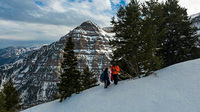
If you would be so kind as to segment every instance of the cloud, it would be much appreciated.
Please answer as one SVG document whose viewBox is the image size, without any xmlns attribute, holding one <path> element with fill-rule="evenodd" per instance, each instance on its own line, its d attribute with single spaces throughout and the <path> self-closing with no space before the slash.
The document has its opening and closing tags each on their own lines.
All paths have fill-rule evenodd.
<svg viewBox="0 0 200 112">
<path fill-rule="evenodd" d="M 32 23 L 20 22 L 16 22 L 10 21 L 0 20 L 1 25 L 0 28 L 0 39 L 17 40 L 49 40 L 56 41 L 60 39 L 60 37 L 64 36 L 66 34 L 70 31 L 72 27 L 62 26 L 56 25 L 38 24 Z"/>
<path fill-rule="evenodd" d="M 42 4 L 44 3 L 40 1 L 35 1 L 36 4 L 42 7 L 46 6 L 44 5 L 46 4 Z"/>
<path fill-rule="evenodd" d="M 200 0 L 179 0 L 179 4 L 182 8 L 183 7 L 187 9 L 187 12 L 189 16 L 193 14 L 199 13 L 200 11 L 200 6 L 199 8 Z M 159 2 L 165 1 L 167 0 L 159 0 Z"/>
<path fill-rule="evenodd" d="M 111 0 L 114 5 L 120 4 L 121 0 Z"/>
<path fill-rule="evenodd" d="M 98 19 L 103 17 L 100 16 L 104 16 L 106 18 L 111 18 L 111 15 L 112 16 L 110 12 L 112 11 L 111 4 L 110 0 L 96 0 L 90 1 L 86 0 L 82 1 L 78 1 L 76 0 L 73 2 L 66 0 L 50 0 L 46 1 L 44 0 L 34 1 L 14 0 L 15 1 L 9 0 L 2 0 L 4 1 L 0 1 L 0 19 L 7 20 L 18 21 L 34 23 L 48 24 L 59 25 L 64 25 L 69 26 L 74 25 L 78 23 L 83 22 L 87 20 L 91 20 L 101 25 L 108 25 L 109 20 L 102 20 Z"/>
<path fill-rule="evenodd" d="M 189 10 L 187 10 L 187 11 L 189 15 L 195 14 L 200 12 L 200 6 L 199 8 L 200 0 L 180 0 L 179 4 L 183 7 L 184 7 Z"/>
<path fill-rule="evenodd" d="M 127 4 L 130 3 L 131 0 L 125 0 L 126 5 Z"/>
<path fill-rule="evenodd" d="M 193 14 L 199 13 L 200 11 L 200 6 L 199 8 L 200 0 L 179 0 L 179 4 L 182 8 L 183 7 L 187 9 L 187 12 L 189 16 Z M 129 2 L 130 4 L 130 0 L 125 0 L 127 5 Z M 150 0 L 140 0 L 140 2 L 148 1 Z M 160 2 L 167 1 L 165 0 L 157 0 Z"/>
</svg>

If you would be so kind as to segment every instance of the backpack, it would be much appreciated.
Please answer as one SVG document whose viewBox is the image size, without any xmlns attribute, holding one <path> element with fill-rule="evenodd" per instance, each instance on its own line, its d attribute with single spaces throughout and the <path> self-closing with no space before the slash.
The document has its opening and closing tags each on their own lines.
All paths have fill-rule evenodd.
<svg viewBox="0 0 200 112">
<path fill-rule="evenodd" d="M 103 82 L 104 80 L 104 71 L 100 76 L 100 81 Z"/>
</svg>

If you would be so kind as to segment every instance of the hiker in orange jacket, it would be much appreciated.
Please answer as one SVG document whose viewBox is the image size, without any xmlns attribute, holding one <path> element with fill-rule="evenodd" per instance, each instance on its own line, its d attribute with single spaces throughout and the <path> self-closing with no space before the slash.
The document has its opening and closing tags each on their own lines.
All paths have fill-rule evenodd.
<svg viewBox="0 0 200 112">
<path fill-rule="evenodd" d="M 111 68 L 111 74 L 113 78 L 115 86 L 116 85 L 118 84 L 118 76 L 119 70 L 120 72 L 119 66 L 117 66 L 115 62 L 113 62 L 113 66 Z"/>
</svg>

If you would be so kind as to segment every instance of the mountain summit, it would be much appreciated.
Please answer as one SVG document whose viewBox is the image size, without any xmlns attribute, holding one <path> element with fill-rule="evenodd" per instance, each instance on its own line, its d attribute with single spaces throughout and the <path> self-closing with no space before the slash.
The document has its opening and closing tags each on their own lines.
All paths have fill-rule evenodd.
<svg viewBox="0 0 200 112">
<path fill-rule="evenodd" d="M 90 20 L 84 22 L 79 26 L 86 26 L 84 27 L 93 26 L 98 26 L 96 27 L 101 28 L 99 26 Z"/>
<path fill-rule="evenodd" d="M 52 43 L 52 44 L 44 46 L 37 50 L 27 57 L 23 59 L 19 60 L 12 64 L 6 66 L 2 66 L 0 72 L 0 83 L 1 85 L 11 77 L 13 78 L 14 84 L 16 86 L 25 105 L 26 106 L 35 105 L 53 99 L 52 96 L 56 91 L 57 87 L 56 84 L 59 80 L 58 78 L 61 73 L 61 65 L 63 58 L 63 49 L 69 35 L 71 35 L 75 46 L 74 50 L 78 60 L 78 69 L 81 70 L 88 66 L 94 72 L 98 75 L 102 72 L 102 69 L 109 66 L 112 53 L 112 49 L 109 44 L 109 43 L 112 38 L 109 33 L 107 33 L 91 21 L 86 21 L 79 26 L 74 29 L 69 33 L 64 36 L 58 41 Z"/>
</svg>

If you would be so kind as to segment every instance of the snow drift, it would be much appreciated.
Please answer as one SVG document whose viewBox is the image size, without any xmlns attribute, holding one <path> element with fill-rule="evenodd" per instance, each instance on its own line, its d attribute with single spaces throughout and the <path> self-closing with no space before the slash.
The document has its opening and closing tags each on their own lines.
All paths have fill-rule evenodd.
<svg viewBox="0 0 200 112">
<path fill-rule="evenodd" d="M 195 60 L 189 61 L 178 64 L 176 64 L 158 71 L 157 70 L 157 75 L 152 75 L 148 77 L 135 80 L 120 81 L 118 85 L 111 84 L 107 89 L 103 89 L 103 85 L 98 86 L 85 91 L 79 94 L 75 94 L 60 104 L 59 100 L 58 100 L 37 106 L 27 109 L 22 112 L 45 112 L 43 111 L 50 112 L 200 112 L 200 86 L 199 88 L 200 82 L 200 59 Z"/>
</svg>

